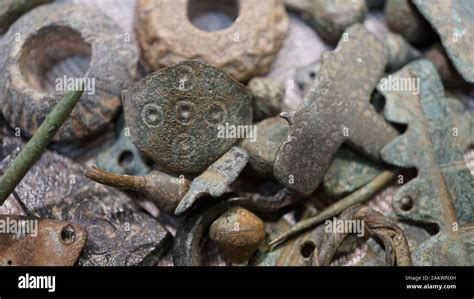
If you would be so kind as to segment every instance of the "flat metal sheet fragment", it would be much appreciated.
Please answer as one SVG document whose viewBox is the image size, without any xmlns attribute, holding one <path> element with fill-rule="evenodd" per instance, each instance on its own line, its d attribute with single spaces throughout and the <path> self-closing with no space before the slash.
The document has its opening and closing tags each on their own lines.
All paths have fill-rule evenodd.
<svg viewBox="0 0 474 299">
<path fill-rule="evenodd" d="M 78 265 L 85 266 L 97 265 L 102 266 L 119 266 L 145 264 L 151 264 L 158 259 L 170 239 L 170 235 L 158 221 L 141 211 L 125 194 L 92 181 L 84 176 L 85 170 L 81 165 L 75 163 L 68 159 L 48 151 L 38 161 L 29 171 L 15 190 L 16 196 L 25 210 L 28 216 L 64 221 L 81 226 L 89 233 L 86 246 L 78 261 Z M 4 138 L 4 153 L 10 153 L 0 163 L 0 171 L 4 169 L 8 164 L 18 153 L 22 144 L 18 138 Z"/>
<path fill-rule="evenodd" d="M 467 82 L 474 83 L 474 2 L 470 0 L 414 0 L 413 2 L 421 13 L 428 21 L 439 35 L 443 45 L 446 50 L 447 54 L 457 70 Z"/>
<path fill-rule="evenodd" d="M 234 146 L 226 153 L 215 162 L 209 166 L 209 168 L 193 180 L 188 191 L 183 197 L 175 211 L 175 215 L 179 215 L 188 210 L 199 197 L 209 194 L 213 197 L 218 197 L 224 194 L 231 183 L 235 181 L 240 173 L 248 162 L 248 156 L 247 152 L 239 147 Z"/>
<path fill-rule="evenodd" d="M 60 221 L 45 219 L 41 219 L 12 215 L 0 215 L 0 266 L 74 266 L 86 243 L 87 236 L 87 232 L 80 226 Z"/>
<path fill-rule="evenodd" d="M 370 102 L 371 93 L 382 75 L 387 62 L 387 55 L 384 46 L 370 33 L 361 24 L 351 26 L 346 32 L 347 36 L 341 39 L 336 49 L 332 52 L 322 53 L 321 66 L 317 74 L 311 90 L 297 110 L 284 116 L 290 124 L 290 131 L 287 139 L 281 146 L 274 163 L 274 177 L 288 189 L 306 195 L 311 194 L 317 187 L 321 181 L 337 149 L 345 142 L 374 159 L 379 158 L 379 151 L 386 143 L 398 135 L 397 131 L 387 123 L 374 109 Z"/>
</svg>

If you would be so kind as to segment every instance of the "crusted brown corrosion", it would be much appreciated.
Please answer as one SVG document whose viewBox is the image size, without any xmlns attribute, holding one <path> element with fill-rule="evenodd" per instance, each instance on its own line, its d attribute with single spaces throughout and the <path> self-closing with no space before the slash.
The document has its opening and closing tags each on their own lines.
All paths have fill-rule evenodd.
<svg viewBox="0 0 474 299">
<path fill-rule="evenodd" d="M 227 257 L 229 257 L 234 264 L 246 264 L 264 239 L 265 235 L 265 225 L 262 220 L 250 211 L 240 207 L 232 207 L 213 222 L 209 230 L 209 237 Z"/>
<path fill-rule="evenodd" d="M 363 205 L 356 205 L 341 213 L 337 220 L 348 221 L 363 221 L 363 224 L 370 234 L 375 234 L 381 240 L 384 245 L 386 253 L 386 265 L 411 266 L 411 257 L 407 241 L 402 229 L 393 221 L 368 207 Z M 313 264 L 319 266 L 325 266 L 329 265 L 337 249 L 348 235 L 348 233 L 331 232 L 324 235 L 322 242 L 316 246 L 313 256 Z"/>
<path fill-rule="evenodd" d="M 86 243 L 87 233 L 84 229 L 77 225 L 71 224 L 64 222 L 46 219 L 37 219 L 20 216 L 6 215 L 0 215 L 0 221 L 7 224 L 6 228 L 7 227 L 13 228 L 8 223 L 14 222 L 16 226 L 23 222 L 23 233 L 0 233 L 0 266 L 74 266 Z"/>
<path fill-rule="evenodd" d="M 78 265 L 85 266 L 97 265 L 102 266 L 120 266 L 146 264 L 151 264 L 158 259 L 170 239 L 170 235 L 160 223 L 150 216 L 144 213 L 124 194 L 115 190 L 93 182 L 84 177 L 85 168 L 68 159 L 48 151 L 38 161 L 29 171 L 10 197 L 19 201 L 27 214 L 36 217 L 59 220 L 79 225 L 89 232 L 86 245 L 78 261 Z M 4 147 L 3 152 L 9 154 L 0 163 L 0 171 L 4 170 L 7 165 L 18 154 L 21 143 L 17 138 L 4 138 Z"/>
<path fill-rule="evenodd" d="M 202 4 L 212 6 L 221 6 L 224 11 L 233 1 L 218 1 L 176 0 L 171 1 L 139 0 L 136 9 L 135 28 L 144 59 L 156 70 L 177 63 L 185 59 L 199 60 L 212 65 L 224 71 L 240 81 L 245 81 L 255 76 L 264 74 L 269 71 L 271 63 L 282 44 L 289 27 L 289 20 L 283 5 L 280 0 L 241 0 L 237 2 L 238 10 L 238 17 L 231 26 L 222 30 L 211 32 L 200 30 L 191 23 L 188 16 L 192 8 L 187 6 Z"/>
<path fill-rule="evenodd" d="M 433 1 L 415 0 L 414 3 L 420 12 L 430 23 L 439 35 L 449 57 L 455 67 L 465 80 L 474 84 L 474 2 L 469 0 L 463 0 Z"/>
<path fill-rule="evenodd" d="M 41 6 L 27 13 L 11 26 L 9 31 L 3 38 L 0 45 L 1 52 L 0 59 L 0 104 L 3 115 L 12 128 L 20 127 L 24 135 L 30 137 L 66 91 L 60 91 L 45 87 L 46 75 L 53 65 L 68 57 L 77 56 L 90 58 L 89 66 L 83 77 L 95 80 L 95 94 L 90 95 L 86 91 L 75 109 L 54 137 L 54 141 L 68 141 L 85 137 L 102 129 L 114 116 L 120 105 L 120 91 L 130 84 L 135 75 L 138 51 L 133 43 L 125 41 L 122 33 L 117 29 L 118 25 L 113 22 L 106 16 L 95 8 L 82 5 L 54 3 Z M 17 42 L 17 33 L 21 37 Z"/>
<path fill-rule="evenodd" d="M 280 183 L 290 190 L 309 195 L 317 188 L 335 153 L 342 143 L 346 142 L 354 148 L 359 149 L 373 159 L 379 158 L 379 151 L 385 144 L 397 135 L 397 131 L 388 124 L 384 120 L 374 109 L 370 102 L 371 93 L 382 75 L 387 61 L 386 51 L 383 45 L 361 25 L 357 24 L 352 26 L 346 31 L 348 39 L 341 39 L 335 51 L 323 53 L 320 67 L 310 92 L 296 111 L 283 115 L 291 125 L 287 140 L 282 144 L 274 163 L 274 175 Z"/>
<path fill-rule="evenodd" d="M 163 167 L 176 173 L 196 173 L 204 170 L 213 162 L 230 149 L 237 139 L 227 135 L 219 136 L 221 126 L 251 125 L 252 121 L 251 96 L 245 86 L 237 82 L 220 70 L 208 65 L 195 61 L 185 61 L 154 73 L 144 78 L 123 92 L 123 101 L 126 125 L 130 128 L 130 140 L 149 157 Z"/>
</svg>

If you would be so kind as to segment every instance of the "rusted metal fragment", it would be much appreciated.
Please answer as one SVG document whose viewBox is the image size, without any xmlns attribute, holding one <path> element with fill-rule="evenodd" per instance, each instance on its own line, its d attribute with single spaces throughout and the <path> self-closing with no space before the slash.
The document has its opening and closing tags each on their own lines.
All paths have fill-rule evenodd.
<svg viewBox="0 0 474 299">
<path fill-rule="evenodd" d="M 383 242 L 386 253 L 386 259 L 387 265 L 411 266 L 412 262 L 407 240 L 401 228 L 394 222 L 388 218 L 366 206 L 362 205 L 356 205 L 342 212 L 336 221 L 362 221 L 362 223 L 370 234 L 374 234 Z M 315 247 L 312 258 L 313 264 L 319 266 L 325 266 L 329 265 L 337 250 L 347 236 L 349 232 L 343 232 L 333 231 L 329 233 L 325 233 L 322 242 Z"/>
<path fill-rule="evenodd" d="M 417 177 L 413 179 L 398 190 L 393 197 L 393 208 L 399 218 L 415 221 L 437 224 L 441 231 L 452 232 L 453 224 L 458 222 L 459 226 L 474 221 L 474 179 L 466 165 L 463 156 L 466 141 L 471 138 L 469 130 L 461 129 L 459 120 L 454 120 L 461 114 L 454 114 L 444 94 L 443 86 L 434 66 L 427 60 L 419 60 L 409 64 L 396 73 L 392 74 L 392 80 L 419 80 L 419 92 L 395 90 L 387 90 L 379 85 L 378 89 L 386 97 L 386 102 L 384 114 L 389 121 L 402 124 L 407 124 L 408 128 L 405 133 L 385 146 L 381 152 L 382 157 L 386 162 L 400 167 L 409 168 L 415 167 L 418 171 Z"/>
<path fill-rule="evenodd" d="M 86 90 L 81 97 L 80 101 L 54 137 L 54 141 L 68 142 L 92 136 L 102 130 L 115 116 L 120 106 L 120 92 L 131 83 L 135 76 L 138 57 L 138 50 L 133 42 L 125 42 L 123 34 L 115 23 L 99 10 L 92 6 L 68 3 L 51 3 L 35 8 L 16 21 L 0 42 L 0 102 L 1 110 L 10 127 L 21 128 L 22 136 L 31 137 L 55 105 L 67 91 L 76 90 L 82 81 Z M 88 62 L 82 71 L 83 78 L 75 78 L 64 76 L 53 79 L 54 84 L 48 84 L 47 79 L 48 71 L 55 65 L 72 56 Z"/>
<path fill-rule="evenodd" d="M 217 246 L 234 264 L 241 265 L 246 265 L 265 237 L 265 224 L 260 218 L 248 210 L 241 207 L 232 207 L 224 213 L 212 223 L 209 232 L 209 237 Z"/>
<path fill-rule="evenodd" d="M 253 98 L 253 118 L 255 122 L 260 120 L 278 115 L 282 110 L 283 101 L 285 96 L 285 88 L 282 82 L 263 77 L 255 77 L 249 81 L 247 86 L 252 94 Z"/>
<path fill-rule="evenodd" d="M 130 140 L 149 157 L 162 166 L 176 173 L 197 173 L 203 171 L 213 162 L 229 150 L 238 139 L 233 136 L 219 136 L 219 129 L 227 125 L 233 126 L 250 125 L 252 121 L 251 96 L 246 87 L 232 79 L 230 76 L 218 69 L 196 61 L 185 61 L 149 75 L 122 93 L 126 124 L 130 131 Z"/>
<path fill-rule="evenodd" d="M 419 78 L 421 88 L 419 97 L 409 93 L 390 91 L 385 93 L 387 100 L 385 115 L 390 120 L 409 125 L 406 133 L 387 145 L 381 152 L 385 161 L 403 167 L 415 167 L 419 170 L 417 177 L 398 190 L 393 199 L 393 208 L 400 218 L 423 223 L 435 223 L 440 229 L 439 233 L 420 245 L 413 255 L 414 265 L 472 265 L 474 260 L 472 225 L 474 214 L 474 180 L 466 166 L 463 159 L 463 152 L 472 141 L 472 118 L 463 105 L 454 99 L 445 97 L 441 81 L 432 64 L 427 59 L 410 64 L 395 74 L 396 78 Z"/>
<path fill-rule="evenodd" d="M 210 194 L 213 197 L 218 197 L 224 194 L 227 190 L 230 184 L 235 181 L 240 173 L 248 162 L 248 156 L 247 152 L 239 147 L 236 146 L 232 148 L 215 162 L 209 166 L 209 168 L 200 175 L 193 179 L 188 192 L 183 197 L 175 211 L 175 215 L 179 215 L 187 211 L 199 197 Z"/>
<path fill-rule="evenodd" d="M 177 63 L 185 59 L 194 59 L 202 61 L 224 71 L 240 81 L 245 81 L 254 76 L 262 75 L 269 71 L 271 63 L 282 45 L 289 27 L 289 20 L 286 12 L 280 0 L 213 1 L 205 0 L 193 1 L 181 0 L 167 1 L 139 0 L 136 7 L 135 18 L 135 30 L 144 57 L 148 64 L 155 70 Z M 236 18 L 232 25 L 221 30 L 210 32 L 198 28 L 191 22 L 192 18 L 209 9 L 223 11 Z"/>
<path fill-rule="evenodd" d="M 95 167 L 87 169 L 85 176 L 95 181 L 105 185 L 136 191 L 143 193 L 147 199 L 152 200 L 162 211 L 173 214 L 179 203 L 190 187 L 190 181 L 183 176 L 179 178 L 156 170 L 154 170 L 143 176 L 132 176 L 109 173 Z"/>
<path fill-rule="evenodd" d="M 124 120 L 121 116 L 117 125 L 117 135 L 118 137 L 114 144 L 103 150 L 97 155 L 96 159 L 98 167 L 108 172 L 130 175 L 143 175 L 151 171 L 150 166 L 146 163 L 144 155 L 142 154 L 130 140 L 128 136 L 129 134 L 128 129 L 124 127 Z"/>
<path fill-rule="evenodd" d="M 384 167 L 381 163 L 377 163 L 345 147 L 341 147 L 337 152 L 327 171 L 324 175 L 322 183 L 325 190 L 330 196 L 338 197 L 343 196 L 356 190 L 369 182 L 383 171 Z"/>
<path fill-rule="evenodd" d="M 413 4 L 411 0 L 387 0 L 385 5 L 384 12 L 389 26 L 391 30 L 402 35 L 409 43 L 420 44 L 426 43 L 433 39 L 435 35 L 428 22 L 423 17 Z"/>
<path fill-rule="evenodd" d="M 460 227 L 458 231 L 454 233 L 449 231 L 444 231 L 434 236 L 429 240 L 423 243 L 413 255 L 413 262 L 415 266 L 470 266 L 474 265 L 474 228 L 473 223 L 463 227 Z"/>
<path fill-rule="evenodd" d="M 48 3 L 54 0 L 4 0 L 0 2 L 0 33 L 6 32 L 11 24 L 18 18 L 23 14 L 27 12 L 37 6 L 43 4 Z"/>
<path fill-rule="evenodd" d="M 30 170 L 15 190 L 16 195 L 29 216 L 65 221 L 82 227 L 89 233 L 86 246 L 78 261 L 78 265 L 124 266 L 152 263 L 161 256 L 161 252 L 167 244 L 171 235 L 152 217 L 140 211 L 138 207 L 124 194 L 115 190 L 93 182 L 84 177 L 85 168 L 68 159 L 51 152 L 46 152 Z M 4 169 L 8 164 L 18 153 L 22 144 L 17 138 L 4 138 L 4 152 L 10 153 L 0 164 L 0 171 Z"/>
<path fill-rule="evenodd" d="M 298 13 L 304 19 L 309 23 L 323 39 L 331 43 L 337 43 L 343 32 L 350 26 L 357 23 L 362 23 L 367 13 L 367 8 L 365 0 L 354 0 L 350 1 L 340 0 L 285 0 L 285 4 L 287 8 Z"/>
<path fill-rule="evenodd" d="M 41 219 L 12 215 L 0 215 L 0 266 L 73 266 L 78 259 L 86 243 L 87 237 L 87 231 L 79 226 L 65 222 L 46 219 Z"/>
<path fill-rule="evenodd" d="M 474 2 L 469 0 L 453 0 L 441 1 L 437 0 L 433 1 L 419 0 L 412 1 L 416 6 L 421 14 L 426 18 L 439 35 L 442 43 L 450 59 L 453 63 L 455 67 L 465 80 L 474 84 Z"/>
<path fill-rule="evenodd" d="M 317 187 L 321 181 L 337 149 L 345 142 L 374 159 L 378 159 L 380 149 L 389 141 L 398 135 L 396 130 L 386 123 L 370 104 L 370 96 L 376 84 L 382 75 L 387 61 L 386 52 L 383 45 L 361 25 L 353 25 L 347 31 L 347 39 L 341 39 L 336 50 L 322 55 L 321 66 L 310 93 L 296 111 L 282 116 L 287 119 L 290 125 L 290 130 L 287 140 L 282 144 L 274 163 L 274 177 L 288 189 L 306 195 L 311 194 Z"/>
</svg>

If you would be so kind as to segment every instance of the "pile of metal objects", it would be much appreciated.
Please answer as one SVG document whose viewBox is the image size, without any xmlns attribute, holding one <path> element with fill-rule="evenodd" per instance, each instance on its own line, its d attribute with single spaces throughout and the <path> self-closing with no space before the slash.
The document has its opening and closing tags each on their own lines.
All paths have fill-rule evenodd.
<svg viewBox="0 0 474 299">
<path fill-rule="evenodd" d="M 85 1 L 5 0 L 0 3 L 0 190 L 0 266 L 32 265 L 105 266 L 141 265 L 176 266 L 223 265 L 275 266 L 375 265 L 384 266 L 474 265 L 474 17 L 473 0 L 285 0 L 127 0 L 93 5 Z M 10 180 L 11 169 L 25 144 L 41 138 L 41 126 L 66 94 L 79 87 L 83 93 L 44 151 L 30 166 L 18 185 Z M 288 53 L 303 44 L 301 27 L 319 40 L 321 52 L 289 58 Z M 36 223 L 34 235 L 17 224 Z M 276 66 L 286 70 L 284 78 L 275 79 Z M 308 56 L 317 58 L 308 64 Z"/>
</svg>

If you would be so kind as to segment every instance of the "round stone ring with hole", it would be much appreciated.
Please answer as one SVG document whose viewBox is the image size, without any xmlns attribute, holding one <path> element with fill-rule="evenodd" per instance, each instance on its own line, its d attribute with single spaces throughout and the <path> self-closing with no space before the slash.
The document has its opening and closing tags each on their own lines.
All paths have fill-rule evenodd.
<svg viewBox="0 0 474 299">
<path fill-rule="evenodd" d="M 155 70 L 174 64 L 186 59 L 197 60 L 218 68 L 240 81 L 246 81 L 254 76 L 262 75 L 269 71 L 271 63 L 282 44 L 289 27 L 289 20 L 284 7 L 280 0 L 177 0 L 170 1 L 161 0 L 139 0 L 136 7 L 135 28 L 144 59 Z M 196 18 L 209 11 L 222 12 L 234 19 L 230 27 L 204 28 Z"/>
<path fill-rule="evenodd" d="M 98 132 L 114 117 L 121 104 L 120 97 L 121 90 L 127 87 L 135 77 L 138 58 L 138 50 L 134 42 L 128 40 L 117 24 L 93 6 L 78 4 L 54 3 L 37 7 L 17 20 L 11 27 L 0 43 L 0 104 L 3 115 L 12 128 L 20 128 L 24 137 L 31 137 L 52 109 L 66 92 L 82 87 L 84 92 L 78 104 L 54 137 L 54 141 L 69 141 L 81 139 Z"/>
</svg>

